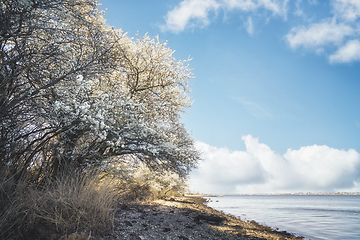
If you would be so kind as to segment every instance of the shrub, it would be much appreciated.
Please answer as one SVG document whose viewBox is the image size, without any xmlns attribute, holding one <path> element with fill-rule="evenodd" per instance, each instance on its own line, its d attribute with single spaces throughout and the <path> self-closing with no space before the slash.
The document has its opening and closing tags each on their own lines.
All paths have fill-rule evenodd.
<svg viewBox="0 0 360 240">
<path fill-rule="evenodd" d="M 178 196 L 183 194 L 187 190 L 187 186 L 186 179 L 180 176 L 176 173 L 168 171 L 162 169 L 158 170 L 153 170 L 149 168 L 142 164 L 140 164 L 135 170 L 133 176 L 135 180 L 139 185 L 146 186 L 152 194 L 153 198 L 163 198 L 173 196 Z"/>
</svg>

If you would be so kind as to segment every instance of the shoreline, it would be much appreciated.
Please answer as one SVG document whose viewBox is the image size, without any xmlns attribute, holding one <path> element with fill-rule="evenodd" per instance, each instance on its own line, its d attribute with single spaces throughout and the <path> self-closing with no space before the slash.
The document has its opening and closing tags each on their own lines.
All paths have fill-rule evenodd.
<svg viewBox="0 0 360 240">
<path fill-rule="evenodd" d="M 124 205 L 115 213 L 114 229 L 108 234 L 99 239 L 105 240 L 116 239 L 137 239 L 135 240 L 170 239 L 190 240 L 199 239 L 235 239 L 244 240 L 257 239 L 288 240 L 303 239 L 303 237 L 299 237 L 284 231 L 278 231 L 266 226 L 261 225 L 255 221 L 244 221 L 236 217 L 216 210 L 206 205 L 207 200 L 201 197 L 195 196 L 185 196 L 161 200 L 156 200 L 143 203 L 136 203 Z"/>
<path fill-rule="evenodd" d="M 316 193 L 308 192 L 306 193 L 301 192 L 297 193 L 274 193 L 254 194 L 225 194 L 220 196 L 288 196 L 288 195 L 291 196 L 356 196 L 360 195 L 360 192 L 320 192 Z M 220 195 L 205 195 L 203 196 L 210 197 L 218 196 Z"/>
<path fill-rule="evenodd" d="M 315 192 L 300 192 L 296 193 L 265 193 L 241 194 L 240 193 L 234 194 L 185 194 L 185 196 L 202 197 L 214 197 L 233 196 L 288 196 L 286 195 L 295 196 L 344 196 L 356 196 L 360 195 L 360 192 Z"/>
</svg>

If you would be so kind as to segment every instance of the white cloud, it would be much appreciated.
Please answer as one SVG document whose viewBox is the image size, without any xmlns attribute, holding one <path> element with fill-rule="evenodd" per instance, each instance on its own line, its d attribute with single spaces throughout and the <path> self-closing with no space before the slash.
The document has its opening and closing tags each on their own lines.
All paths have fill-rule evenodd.
<svg viewBox="0 0 360 240">
<path fill-rule="evenodd" d="M 329 61 L 332 63 L 336 62 L 343 63 L 359 60 L 359 54 L 357 51 L 357 42 L 359 39 L 360 28 L 357 21 L 360 17 L 360 0 L 332 0 L 330 3 L 332 16 L 308 25 L 302 25 L 291 28 L 290 32 L 285 36 L 286 41 L 292 49 L 304 48 L 309 49 L 321 55 L 329 56 Z M 251 37 L 255 31 L 253 23 L 256 17 L 264 17 L 266 14 L 253 13 L 259 10 L 263 10 L 277 16 L 283 16 L 286 20 L 288 11 L 288 0 L 182 0 L 174 9 L 168 12 L 165 18 L 165 24 L 161 26 L 161 30 L 166 31 L 171 31 L 177 33 L 181 32 L 188 28 L 203 28 L 212 23 L 211 14 L 215 13 L 217 14 L 221 9 L 224 13 L 237 11 L 251 15 L 246 17 L 243 26 Z M 295 3 L 293 14 L 303 18 L 308 21 L 307 14 L 299 5 L 304 4 L 304 0 L 297 0 Z M 313 5 L 318 5 L 318 0 L 307 0 L 308 4 Z M 334 53 L 334 47 L 337 48 Z"/>
<path fill-rule="evenodd" d="M 274 14 L 286 16 L 286 8 L 288 0 L 235 0 L 223 0 L 223 5 L 226 9 L 231 10 L 253 11 L 262 8 L 270 11 Z"/>
<path fill-rule="evenodd" d="M 301 179 L 302 185 L 310 188 L 314 186 L 319 189 L 323 188 L 326 189 L 347 188 L 353 186 L 354 180 L 359 180 L 358 172 L 360 165 L 360 154 L 352 149 L 347 151 L 331 148 L 327 146 L 322 146 L 314 145 L 312 146 L 303 147 L 298 150 L 293 150 L 289 149 L 283 156 Z"/>
<path fill-rule="evenodd" d="M 299 27 L 292 28 L 289 34 L 286 35 L 287 40 L 291 48 L 295 48 L 302 47 L 310 48 L 322 46 L 328 44 L 340 44 L 346 36 L 350 36 L 354 34 L 354 30 L 349 26 L 343 23 L 335 23 L 334 19 L 326 20 L 320 23 L 313 24 L 307 28 L 303 26 Z"/>
<path fill-rule="evenodd" d="M 228 148 L 217 148 L 201 142 L 197 142 L 196 147 L 202 152 L 202 156 L 206 161 L 201 162 L 199 168 L 194 170 L 191 175 L 191 182 L 195 185 L 201 188 L 201 191 L 208 192 L 221 192 L 224 188 L 227 191 L 232 192 L 236 190 L 235 188 L 238 183 L 257 183 L 264 182 L 266 177 L 265 172 L 257 158 L 242 151 L 235 151 L 231 152 Z"/>
<path fill-rule="evenodd" d="M 286 39 L 291 48 L 295 49 L 301 47 L 314 49 L 313 50 L 318 53 L 327 53 L 328 49 L 324 48 L 330 46 L 335 46 L 338 48 L 334 54 L 327 54 L 331 63 L 337 62 L 341 63 L 345 63 L 358 60 L 360 55 L 358 48 L 359 27 L 356 23 L 360 16 L 360 0 L 332 0 L 331 4 L 332 8 L 333 18 L 325 19 L 318 23 L 315 23 L 307 27 L 301 26 L 292 28 L 286 36 Z M 356 40 L 349 41 L 350 38 Z"/>
<path fill-rule="evenodd" d="M 247 31 L 250 36 L 252 36 L 254 33 L 254 29 L 251 17 L 248 17 L 248 21 L 244 24 Z"/>
<path fill-rule="evenodd" d="M 358 0 L 334 0 L 333 3 L 335 15 L 339 18 L 340 18 L 347 21 L 354 21 L 358 18 L 360 17 L 360 1 Z"/>
<path fill-rule="evenodd" d="M 272 151 L 266 144 L 261 143 L 250 135 L 242 137 L 246 147 L 246 151 L 231 151 L 226 148 L 217 148 L 201 142 L 197 142 L 197 148 L 201 151 L 205 160 L 199 164 L 199 168 L 194 170 L 190 176 L 190 182 L 191 190 L 207 193 L 258 193 L 312 191 L 346 191 L 344 190 L 356 191 L 360 191 L 360 154 L 353 149 L 349 149 L 348 151 L 331 148 L 327 146 L 320 146 L 316 145 L 303 147 L 298 150 L 289 149 L 283 156 Z"/>
<path fill-rule="evenodd" d="M 196 22 L 191 24 L 196 24 L 201 25 L 201 27 L 207 26 L 211 22 L 208 18 L 209 12 L 217 9 L 220 5 L 214 0 L 183 0 L 179 6 L 175 7 L 172 11 L 168 12 L 165 18 L 166 24 L 163 28 L 163 30 L 169 30 L 175 32 L 180 32 L 184 30 L 191 22 L 191 20 L 195 20 Z"/>
<path fill-rule="evenodd" d="M 287 12 L 286 8 L 288 0 L 184 0 L 176 7 L 172 10 L 168 12 L 165 18 L 165 25 L 161 26 L 163 31 L 169 30 L 177 33 L 182 31 L 190 27 L 202 27 L 206 26 L 210 24 L 209 13 L 213 11 L 217 11 L 220 7 L 226 11 L 230 11 L 239 10 L 248 12 L 251 11 L 255 11 L 258 9 L 264 9 L 271 12 L 275 15 L 280 15 L 286 17 Z"/>
<path fill-rule="evenodd" d="M 329 59 L 331 63 L 337 63 L 335 62 L 341 63 L 345 63 L 360 60 L 360 41 L 358 40 L 352 40 L 345 43 L 347 44 L 343 46 L 337 50 L 334 54 L 330 55 Z"/>
</svg>

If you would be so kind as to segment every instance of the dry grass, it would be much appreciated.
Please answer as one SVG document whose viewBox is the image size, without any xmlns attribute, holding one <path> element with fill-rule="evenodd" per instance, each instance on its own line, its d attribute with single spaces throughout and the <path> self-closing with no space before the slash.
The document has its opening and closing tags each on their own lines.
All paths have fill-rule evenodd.
<svg viewBox="0 0 360 240">
<path fill-rule="evenodd" d="M 36 184 L 24 181 L 15 184 L 11 181 L 5 181 L 6 177 L 0 180 L 0 239 L 57 239 L 61 236 L 68 235 L 75 232 L 90 231 L 97 236 L 105 233 L 113 227 L 115 209 L 119 203 L 122 204 L 151 201 L 160 197 L 179 196 L 179 192 L 171 189 L 161 196 L 158 189 L 153 187 L 154 183 L 149 181 L 150 177 L 143 177 L 143 175 L 133 176 L 123 169 L 117 169 L 107 169 L 101 172 L 97 171 L 64 175 L 48 184 Z M 158 174 L 154 172 L 153 175 Z"/>
<path fill-rule="evenodd" d="M 38 238 L 40 235 L 62 234 L 82 230 L 90 230 L 96 233 L 100 233 L 110 229 L 113 225 L 114 213 L 114 209 L 118 201 L 118 187 L 111 181 L 100 181 L 98 173 L 89 173 L 87 174 L 75 174 L 68 176 L 63 176 L 52 183 L 41 187 L 26 183 L 17 184 L 15 190 L 11 195 L 3 191 L 3 196 L 1 203 L 2 212 L 0 216 L 0 238 L 6 239 L 7 237 L 12 236 L 31 238 L 32 234 Z"/>
</svg>

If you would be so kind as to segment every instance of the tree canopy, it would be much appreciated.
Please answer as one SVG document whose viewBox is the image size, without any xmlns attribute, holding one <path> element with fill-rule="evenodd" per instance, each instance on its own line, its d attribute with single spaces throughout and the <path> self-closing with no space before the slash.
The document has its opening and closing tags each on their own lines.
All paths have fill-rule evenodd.
<svg viewBox="0 0 360 240">
<path fill-rule="evenodd" d="M 134 40 L 119 30 L 115 30 L 107 26 L 95 0 L 3 0 L 0 4 L 0 141 L 0 168 L 15 180 L 25 178 L 35 181 L 50 179 L 67 170 L 104 166 L 114 159 L 134 159 L 143 163 L 152 168 L 161 168 L 175 172 L 184 177 L 200 158 L 193 141 L 180 120 L 180 113 L 190 106 L 188 79 L 192 78 L 189 68 L 183 61 L 176 61 L 172 55 L 173 51 L 157 39 L 151 39 L 147 36 Z"/>
</svg>

